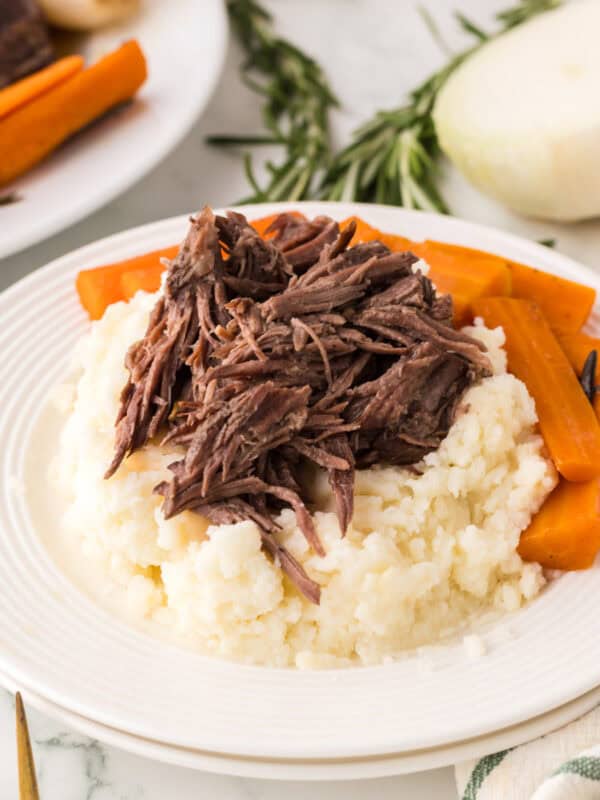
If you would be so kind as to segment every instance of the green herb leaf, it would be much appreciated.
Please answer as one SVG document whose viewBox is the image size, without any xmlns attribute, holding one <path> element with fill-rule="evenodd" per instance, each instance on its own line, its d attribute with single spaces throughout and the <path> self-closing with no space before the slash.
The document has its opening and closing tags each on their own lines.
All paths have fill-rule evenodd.
<svg viewBox="0 0 600 800">
<path fill-rule="evenodd" d="M 554 238 L 543 238 L 538 240 L 538 244 L 551 248 L 555 248 L 556 246 L 556 239 Z"/>
<path fill-rule="evenodd" d="M 557 8 L 562 4 L 562 0 L 523 0 L 513 7 L 496 14 L 496 19 L 503 25 L 504 30 L 508 30 L 519 25 L 533 17 L 541 13 Z"/>
<path fill-rule="evenodd" d="M 228 0 L 228 10 L 233 28 L 247 55 L 242 70 L 243 80 L 263 98 L 262 117 L 269 135 L 229 136 L 210 136 L 208 142 L 215 145 L 245 147 L 268 144 L 282 145 L 284 154 L 280 163 L 268 165 L 269 177 L 264 187 L 259 185 L 255 177 L 250 155 L 245 156 L 246 173 L 253 192 L 246 202 L 258 202 L 307 199 L 315 193 L 314 178 L 324 170 L 331 155 L 329 136 L 329 111 L 337 102 L 319 65 L 290 42 L 277 36 L 273 30 L 271 15 L 255 0 Z"/>
<path fill-rule="evenodd" d="M 489 37 L 488 34 L 467 18 L 460 12 L 455 12 L 455 16 L 464 31 L 474 36 L 482 42 L 487 41 Z"/>
</svg>

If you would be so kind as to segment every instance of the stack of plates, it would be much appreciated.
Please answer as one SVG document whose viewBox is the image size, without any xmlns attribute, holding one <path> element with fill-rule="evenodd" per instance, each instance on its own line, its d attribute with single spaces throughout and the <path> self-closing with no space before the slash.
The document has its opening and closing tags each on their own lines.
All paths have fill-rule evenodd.
<svg viewBox="0 0 600 800">
<path fill-rule="evenodd" d="M 600 629 L 598 568 L 558 578 L 532 604 L 481 633 L 486 654 L 470 660 L 461 642 L 440 646 L 384 666 L 310 672 L 250 667 L 209 658 L 172 646 L 126 626 L 90 601 L 59 570 L 41 541 L 52 536 L 50 513 L 44 526 L 31 508 L 31 495 L 23 486 L 28 462 L 39 456 L 36 422 L 49 391 L 65 371 L 71 349 L 87 325 L 73 288 L 76 271 L 120 259 L 177 242 L 187 229 L 186 216 L 132 230 L 93 244 L 59 260 L 18 283 L 0 297 L 0 591 L 0 684 L 23 690 L 29 702 L 86 734 L 139 754 L 187 766 L 247 776 L 308 779 L 370 777 L 432 768 L 511 746 L 551 730 L 591 708 L 600 699 Z M 356 213 L 377 227 L 417 239 L 429 238 L 453 241 L 497 253 L 600 288 L 600 280 L 593 273 L 545 247 L 454 219 L 384 207 L 315 203 L 303 209 L 308 216 L 325 213 L 340 219 Z M 241 208 L 252 218 L 291 206 L 281 205 Z"/>
</svg>

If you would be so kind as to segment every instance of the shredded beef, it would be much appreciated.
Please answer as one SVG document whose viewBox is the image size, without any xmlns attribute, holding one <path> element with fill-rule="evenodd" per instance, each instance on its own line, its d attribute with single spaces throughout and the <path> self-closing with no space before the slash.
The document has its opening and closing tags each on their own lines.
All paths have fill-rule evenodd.
<svg viewBox="0 0 600 800">
<path fill-rule="evenodd" d="M 41 69 L 54 60 L 55 55 L 48 29 L 38 4 L 35 0 L 1 0 L 0 5 L 0 88 L 7 86 Z"/>
<path fill-rule="evenodd" d="M 253 519 L 260 529 L 264 547 L 307 598 L 319 603 L 319 587 L 277 540 L 276 514 L 284 506 L 292 507 L 300 529 L 317 554 L 325 555 L 307 506 L 311 495 L 305 469 L 310 465 L 327 471 L 343 536 L 353 516 L 354 469 L 379 464 L 415 465 L 446 437 L 465 389 L 491 372 L 483 345 L 451 327 L 451 298 L 438 295 L 429 279 L 413 266 L 417 260 L 410 252 L 392 252 L 378 241 L 351 246 L 354 224 L 340 232 L 338 224 L 325 216 L 309 221 L 297 215 L 280 214 L 263 240 L 239 213 L 216 218 L 207 207 L 194 220 L 176 259 L 169 266 L 164 292 L 153 310 L 145 337 L 131 347 L 125 359 L 130 378 L 123 391 L 117 421 L 115 455 L 106 477 L 114 474 L 124 457 L 160 433 L 164 442 L 183 446 L 183 456 L 169 467 L 173 477 L 156 487 L 167 518 L 189 508 L 217 524 Z"/>
</svg>

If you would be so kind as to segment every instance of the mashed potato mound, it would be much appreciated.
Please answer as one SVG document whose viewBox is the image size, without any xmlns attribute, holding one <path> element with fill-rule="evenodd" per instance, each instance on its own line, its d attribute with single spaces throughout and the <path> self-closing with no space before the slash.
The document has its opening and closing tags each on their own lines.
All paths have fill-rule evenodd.
<svg viewBox="0 0 600 800">
<path fill-rule="evenodd" d="M 535 404 L 521 381 L 506 373 L 502 331 L 479 326 L 468 330 L 487 344 L 496 374 L 467 391 L 455 423 L 439 449 L 425 458 L 418 471 L 392 467 L 367 469 L 356 474 L 354 519 L 345 538 L 341 537 L 325 475 L 317 476 L 315 524 L 328 555 L 318 558 L 306 544 L 290 509 L 280 513 L 281 540 L 323 587 L 320 607 L 307 602 L 262 551 L 259 532 L 254 522 L 215 526 L 189 511 L 165 521 L 152 488 L 167 475 L 166 468 L 178 451 L 153 444 L 127 459 L 111 480 L 102 477 L 111 458 L 118 396 L 127 376 L 122 362 L 126 348 L 143 334 L 155 297 L 141 292 L 128 304 L 114 304 L 81 342 L 76 355 L 78 378 L 73 393 L 61 392 L 67 416 L 53 473 L 67 499 L 63 525 L 74 546 L 98 570 L 107 586 L 123 593 L 123 613 L 130 619 L 146 619 L 202 652 L 256 664 L 308 667 L 379 663 L 404 651 L 467 630 L 484 612 L 515 610 L 538 593 L 544 581 L 539 565 L 523 563 L 516 551 L 519 536 L 557 480 L 536 430 Z"/>
</svg>

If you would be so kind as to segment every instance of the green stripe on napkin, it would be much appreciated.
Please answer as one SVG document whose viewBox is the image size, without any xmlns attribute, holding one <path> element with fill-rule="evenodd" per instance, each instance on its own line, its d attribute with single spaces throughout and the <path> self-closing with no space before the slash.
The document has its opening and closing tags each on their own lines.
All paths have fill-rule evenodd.
<svg viewBox="0 0 600 800">
<path fill-rule="evenodd" d="M 575 774 L 581 777 L 596 781 L 600 781 L 600 758 L 592 756 L 582 756 L 566 762 L 559 767 L 554 774 L 557 775 L 563 773 Z"/>
<path fill-rule="evenodd" d="M 484 781 L 489 775 L 504 759 L 512 748 L 485 757 L 480 760 L 475 767 L 472 772 L 464 792 L 462 800 L 477 800 L 479 791 Z"/>
</svg>

